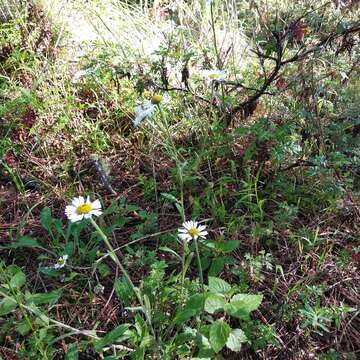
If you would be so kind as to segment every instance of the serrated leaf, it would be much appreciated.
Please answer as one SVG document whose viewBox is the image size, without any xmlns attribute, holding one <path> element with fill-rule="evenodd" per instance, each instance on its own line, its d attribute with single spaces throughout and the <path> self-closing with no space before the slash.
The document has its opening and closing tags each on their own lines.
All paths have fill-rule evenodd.
<svg viewBox="0 0 360 360">
<path fill-rule="evenodd" d="M 3 316 L 8 314 L 17 307 L 17 303 L 14 299 L 10 298 L 4 298 L 0 303 L 0 316 Z"/>
<path fill-rule="evenodd" d="M 231 286 L 225 281 L 219 278 L 209 276 L 209 290 L 214 293 L 222 293 L 222 294 L 226 293 L 231 290 Z"/>
<path fill-rule="evenodd" d="M 236 294 L 238 295 L 234 295 L 229 304 L 225 304 L 225 311 L 232 316 L 234 316 L 244 320 L 248 319 L 251 312 L 257 309 L 260 305 L 262 301 L 263 295 L 240 294 Z"/>
<path fill-rule="evenodd" d="M 223 295 L 219 294 L 209 294 L 206 299 L 205 302 L 205 311 L 206 311 L 211 314 L 214 314 L 215 312 L 223 309 L 225 305 L 225 299 Z"/>
<path fill-rule="evenodd" d="M 232 329 L 227 340 L 226 345 L 229 349 L 235 352 L 239 352 L 241 349 L 243 343 L 247 342 L 247 338 L 244 332 L 240 329 Z"/>
<path fill-rule="evenodd" d="M 225 346 L 232 328 L 225 322 L 221 320 L 218 320 L 212 324 L 210 330 L 210 342 L 212 347 L 216 354 L 217 353 Z"/>
<path fill-rule="evenodd" d="M 126 333 L 129 327 L 129 324 L 122 324 L 117 327 L 113 330 L 111 331 L 101 339 L 95 342 L 95 350 L 98 351 L 102 350 L 104 346 L 111 344 L 115 342 L 122 341 L 128 338 L 130 334 Z"/>
<path fill-rule="evenodd" d="M 19 289 L 24 285 L 26 281 L 26 277 L 24 273 L 22 271 L 18 271 L 10 280 L 10 287 L 14 289 Z"/>
</svg>

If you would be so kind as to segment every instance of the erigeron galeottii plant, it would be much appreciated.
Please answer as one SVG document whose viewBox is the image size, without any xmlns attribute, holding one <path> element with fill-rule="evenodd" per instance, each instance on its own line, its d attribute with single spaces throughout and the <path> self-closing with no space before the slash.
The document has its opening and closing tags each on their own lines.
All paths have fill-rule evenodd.
<svg viewBox="0 0 360 360">
<path fill-rule="evenodd" d="M 108 238 L 94 219 L 104 214 L 99 200 L 91 201 L 89 196 L 85 197 L 80 196 L 73 199 L 70 205 L 66 206 L 65 213 L 72 224 L 88 220 L 108 248 L 110 257 L 120 269 L 127 283 L 130 287 L 140 305 L 141 312 L 145 317 L 145 324 L 152 338 L 152 344 L 142 345 L 145 351 L 153 351 L 159 359 L 165 356 L 175 356 L 172 354 L 179 354 L 180 348 L 173 343 L 175 330 L 175 339 L 185 337 L 189 341 L 196 341 L 199 354 L 206 353 L 214 355 L 222 350 L 224 346 L 234 351 L 240 351 L 243 343 L 250 342 L 244 331 L 239 328 L 234 329 L 224 320 L 214 320 L 208 323 L 201 319 L 201 315 L 207 313 L 210 317 L 218 313 L 223 312 L 244 322 L 250 321 L 250 313 L 260 305 L 262 296 L 256 295 L 238 294 L 235 288 L 219 278 L 209 277 L 209 284 L 204 284 L 201 262 L 201 255 L 198 240 L 205 240 L 208 235 L 207 227 L 193 220 L 185 221 L 178 230 L 178 237 L 186 247 L 189 257 L 181 263 L 183 267 L 180 278 L 176 276 L 165 281 L 165 285 L 159 288 L 159 284 L 149 286 L 152 277 L 164 276 L 159 262 L 159 268 L 154 262 L 153 275 L 142 280 L 143 285 L 139 287 L 135 286 L 129 274 L 121 262 Z M 157 290 L 157 296 L 164 297 L 172 288 L 176 295 L 177 282 L 181 279 L 181 296 L 177 298 L 175 294 L 172 301 L 175 301 L 174 318 L 166 323 L 158 323 L 156 319 L 166 314 L 157 311 L 152 294 Z M 192 259 L 191 250 L 187 247 L 194 243 L 199 272 L 200 288 L 196 284 L 189 286 L 192 282 L 185 278 L 188 264 L 184 264 Z M 114 331 L 128 331 L 128 335 L 123 337 L 129 347 L 127 351 L 132 352 L 131 345 L 136 345 L 131 341 L 141 341 L 136 337 L 129 337 L 131 331 L 131 324 L 123 324 L 121 329 L 115 329 L 106 336 L 109 342 L 117 340 L 112 337 Z M 64 254 L 58 261 L 54 268 L 59 269 L 65 267 L 68 256 Z M 186 324 L 192 319 L 197 319 L 198 328 L 189 333 L 189 328 Z M 206 340 L 208 345 L 197 342 L 198 336 Z M 100 349 L 102 343 L 100 339 L 96 344 L 96 348 Z M 136 315 L 136 322 L 140 322 L 140 317 Z M 184 303 L 184 293 L 187 293 Z"/>
</svg>

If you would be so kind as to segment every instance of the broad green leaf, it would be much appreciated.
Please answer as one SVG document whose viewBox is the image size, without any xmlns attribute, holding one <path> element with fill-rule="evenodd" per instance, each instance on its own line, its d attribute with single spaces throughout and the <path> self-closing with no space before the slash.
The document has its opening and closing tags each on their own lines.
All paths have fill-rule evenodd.
<svg viewBox="0 0 360 360">
<path fill-rule="evenodd" d="M 214 314 L 215 312 L 223 309 L 225 305 L 225 299 L 223 295 L 219 294 L 209 294 L 206 299 L 205 302 L 205 311 L 206 311 L 211 314 Z"/>
<path fill-rule="evenodd" d="M 56 303 L 60 297 L 62 292 L 60 289 L 46 293 L 28 294 L 26 297 L 27 302 L 30 303 L 37 305 L 47 304 L 52 305 Z"/>
<path fill-rule="evenodd" d="M 27 334 L 30 330 L 31 332 L 31 326 L 28 321 L 24 319 L 15 326 L 16 331 L 23 336 Z"/>
<path fill-rule="evenodd" d="M 179 311 L 177 311 L 174 322 L 175 322 L 175 324 L 179 325 L 185 322 L 193 317 L 197 314 L 195 310 L 193 309 L 186 309 L 186 308 Z"/>
<path fill-rule="evenodd" d="M 204 296 L 201 294 L 196 294 L 192 296 L 191 296 L 188 301 L 184 308 L 177 311 L 175 318 L 175 324 L 180 324 L 190 319 L 190 318 L 200 314 L 203 311 L 204 307 Z"/>
<path fill-rule="evenodd" d="M 8 314 L 17 307 L 17 304 L 15 300 L 11 298 L 4 298 L 0 303 L 0 316 L 6 315 Z"/>
<path fill-rule="evenodd" d="M 228 339 L 231 329 L 229 325 L 225 322 L 221 320 L 218 320 L 212 324 L 210 330 L 210 342 L 215 353 L 218 353 L 225 345 Z"/>
<path fill-rule="evenodd" d="M 69 348 L 68 346 L 68 350 L 65 357 L 65 360 L 78 360 L 78 353 L 77 346 L 74 342 L 73 344 L 70 344 Z"/>
<path fill-rule="evenodd" d="M 190 297 L 186 305 L 186 308 L 194 309 L 195 310 L 197 314 L 199 314 L 203 311 L 204 305 L 204 295 L 202 294 L 195 294 Z"/>
<path fill-rule="evenodd" d="M 26 280 L 26 278 L 25 274 L 21 271 L 18 271 L 10 280 L 10 284 L 11 288 L 15 288 L 19 289 L 25 284 Z"/>
<path fill-rule="evenodd" d="M 227 340 L 226 345 L 229 349 L 235 352 L 239 352 L 241 349 L 243 343 L 247 342 L 247 338 L 244 332 L 240 329 L 232 329 Z"/>
<path fill-rule="evenodd" d="M 231 290 L 231 286 L 225 281 L 219 278 L 209 276 L 209 290 L 214 293 L 226 293 Z"/>
<path fill-rule="evenodd" d="M 217 257 L 212 260 L 210 268 L 208 273 L 210 277 L 211 276 L 216 276 L 223 270 L 226 263 L 227 257 L 223 256 L 218 256 L 220 257 Z"/>
<path fill-rule="evenodd" d="M 127 332 L 128 329 L 130 325 L 128 324 L 122 324 L 117 327 L 113 330 L 111 331 L 101 339 L 95 342 L 95 349 L 96 351 L 100 351 L 101 349 L 107 345 L 111 344 L 118 341 L 122 341 L 128 338 L 130 336 Z"/>
<path fill-rule="evenodd" d="M 233 251 L 240 245 L 240 241 L 238 240 L 228 240 L 230 241 L 222 242 L 217 243 L 217 249 L 225 253 L 228 253 Z"/>
<path fill-rule="evenodd" d="M 244 320 L 248 320 L 250 313 L 258 308 L 262 301 L 263 295 L 240 294 L 236 294 L 238 295 L 234 295 L 229 304 L 225 304 L 225 311 L 232 316 L 234 316 Z"/>
</svg>

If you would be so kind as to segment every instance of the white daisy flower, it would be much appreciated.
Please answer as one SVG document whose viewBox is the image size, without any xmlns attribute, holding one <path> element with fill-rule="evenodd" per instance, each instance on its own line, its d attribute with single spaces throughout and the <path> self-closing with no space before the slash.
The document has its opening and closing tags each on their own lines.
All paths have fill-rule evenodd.
<svg viewBox="0 0 360 360">
<path fill-rule="evenodd" d="M 66 264 L 68 257 L 68 255 L 64 254 L 66 255 L 61 256 L 58 260 L 56 264 L 54 266 L 53 265 L 54 269 L 59 269 L 63 268 Z"/>
<path fill-rule="evenodd" d="M 158 105 L 161 103 L 166 103 L 168 98 L 165 95 L 164 99 L 161 95 L 156 95 L 152 96 L 151 100 L 147 100 L 145 101 L 140 105 L 136 107 L 136 116 L 133 122 L 134 127 L 138 127 L 141 122 L 146 118 L 147 118 L 151 117 L 156 109 L 156 105 Z"/>
<path fill-rule="evenodd" d="M 225 81 L 227 77 L 227 72 L 223 70 L 203 70 L 201 71 L 201 75 L 205 80 L 212 81 L 217 81 L 222 82 L 220 81 Z"/>
<path fill-rule="evenodd" d="M 178 231 L 179 232 L 178 236 L 181 240 L 188 241 L 189 241 L 193 239 L 195 240 L 200 237 L 201 238 L 205 238 L 208 234 L 207 230 L 205 232 L 206 226 L 204 225 L 199 225 L 198 222 L 194 221 L 186 221 L 182 224 L 182 228 L 179 228 Z"/>
<path fill-rule="evenodd" d="M 72 223 L 91 218 L 93 215 L 98 216 L 102 214 L 101 208 L 101 204 L 99 200 L 91 202 L 88 196 L 85 201 L 84 196 L 78 196 L 80 197 L 75 197 L 72 201 L 71 205 L 66 206 L 65 213 L 68 218 Z"/>
</svg>

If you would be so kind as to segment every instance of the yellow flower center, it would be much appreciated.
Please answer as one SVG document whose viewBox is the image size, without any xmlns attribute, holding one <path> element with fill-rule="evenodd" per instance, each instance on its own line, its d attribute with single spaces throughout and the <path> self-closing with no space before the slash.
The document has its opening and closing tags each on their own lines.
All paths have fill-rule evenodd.
<svg viewBox="0 0 360 360">
<path fill-rule="evenodd" d="M 194 238 L 195 236 L 199 236 L 199 230 L 196 228 L 191 228 L 188 230 L 188 234 L 192 237 Z"/>
<path fill-rule="evenodd" d="M 92 209 L 91 204 L 90 204 L 84 203 L 86 204 L 83 204 L 77 207 L 76 212 L 78 215 L 82 215 L 87 214 L 91 211 L 92 211 Z"/>
<path fill-rule="evenodd" d="M 160 95 L 154 95 L 153 97 L 152 95 L 151 102 L 152 104 L 156 105 L 160 103 L 162 99 L 162 96 Z"/>
</svg>

